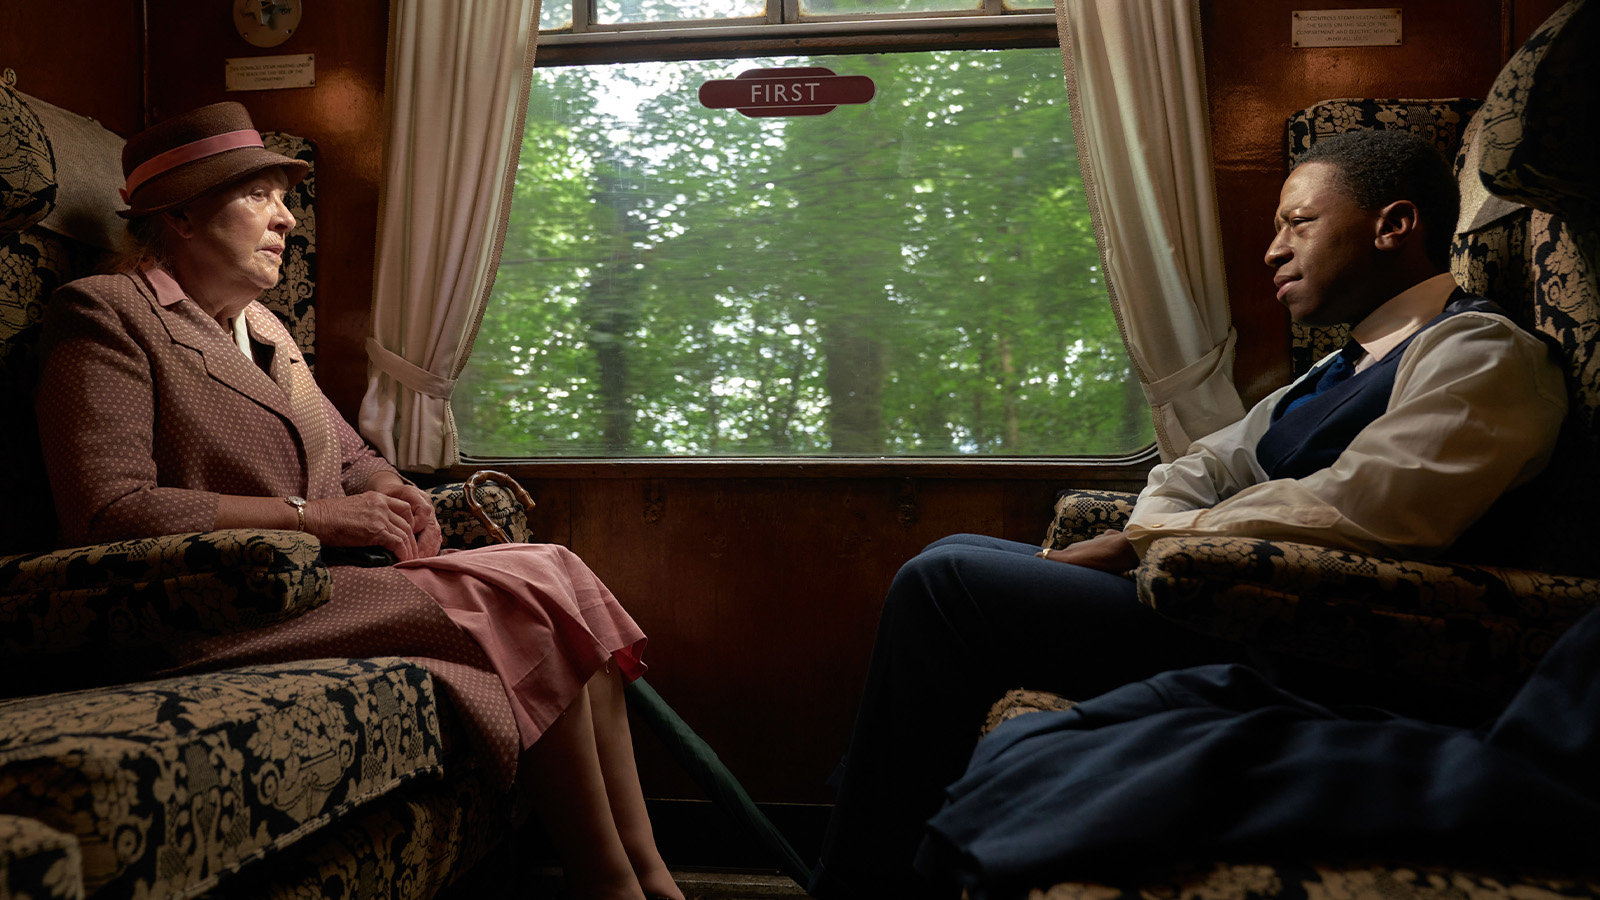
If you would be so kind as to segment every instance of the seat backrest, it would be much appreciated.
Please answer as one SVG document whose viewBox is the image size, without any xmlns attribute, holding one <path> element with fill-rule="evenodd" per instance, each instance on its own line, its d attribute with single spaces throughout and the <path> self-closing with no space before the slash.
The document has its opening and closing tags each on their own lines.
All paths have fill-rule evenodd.
<svg viewBox="0 0 1600 900">
<path fill-rule="evenodd" d="M 1474 116 L 1456 162 L 1463 209 L 1452 251 L 1452 273 L 1462 287 L 1496 300 L 1521 327 L 1545 337 L 1557 348 L 1567 379 L 1569 409 L 1565 431 L 1549 469 L 1537 480 L 1546 501 L 1538 521 L 1526 523 L 1543 534 L 1541 557 L 1531 563 L 1549 571 L 1593 573 L 1600 570 L 1600 561 L 1593 561 L 1592 518 L 1600 496 L 1600 474 L 1594 467 L 1600 445 L 1600 226 L 1600 87 L 1600 63 L 1594 49 L 1600 42 L 1600 1 L 1572 0 L 1551 16 L 1501 70 L 1481 110 Z"/>
<path fill-rule="evenodd" d="M 0 421 L 8 425 L 0 444 L 0 491 L 4 513 L 0 518 L 0 555 L 47 548 L 54 544 L 56 525 L 35 429 L 32 399 L 38 363 L 35 351 L 40 321 L 50 296 L 64 283 L 93 273 L 118 251 L 126 230 L 118 217 L 122 138 L 93 121 L 17 91 L 15 72 L 0 71 Z M 315 363 L 315 168 L 287 198 L 298 225 L 289 238 L 280 283 L 260 299 L 284 320 L 311 365 Z M 314 164 L 315 148 L 308 140 L 266 131 L 262 138 L 270 149 Z"/>
<path fill-rule="evenodd" d="M 1592 452 L 1600 449 L 1600 223 L 1600 69 L 1600 1 L 1572 0 L 1550 17 L 1503 68 L 1474 122 L 1456 164 L 1463 197 L 1463 211 L 1453 252 L 1452 270 L 1461 285 L 1497 300 L 1522 327 L 1546 335 L 1559 346 L 1569 380 L 1570 421 Z"/>
</svg>

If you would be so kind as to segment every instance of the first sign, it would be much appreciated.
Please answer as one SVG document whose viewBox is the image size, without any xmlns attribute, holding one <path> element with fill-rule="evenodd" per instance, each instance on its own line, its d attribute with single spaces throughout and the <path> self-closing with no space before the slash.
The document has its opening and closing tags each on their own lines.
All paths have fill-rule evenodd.
<svg viewBox="0 0 1600 900">
<path fill-rule="evenodd" d="M 699 99 L 703 106 L 714 109 L 734 108 L 748 117 L 823 115 L 839 105 L 868 103 L 875 96 L 875 85 L 868 76 L 841 76 L 824 67 L 797 67 L 779 69 L 757 69 L 744 72 L 732 80 L 717 80 L 704 83 L 699 90 Z"/>
</svg>

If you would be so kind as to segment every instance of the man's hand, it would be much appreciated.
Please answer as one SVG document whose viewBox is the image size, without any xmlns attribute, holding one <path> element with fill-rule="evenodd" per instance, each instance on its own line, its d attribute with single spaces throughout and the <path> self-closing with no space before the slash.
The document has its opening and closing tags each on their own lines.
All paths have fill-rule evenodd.
<svg viewBox="0 0 1600 900">
<path fill-rule="evenodd" d="M 1073 564 L 1120 574 L 1136 567 L 1139 563 L 1138 555 L 1125 535 L 1119 530 L 1112 529 L 1106 531 L 1094 538 L 1072 544 L 1064 548 L 1039 552 L 1039 556 L 1044 559 Z"/>
</svg>

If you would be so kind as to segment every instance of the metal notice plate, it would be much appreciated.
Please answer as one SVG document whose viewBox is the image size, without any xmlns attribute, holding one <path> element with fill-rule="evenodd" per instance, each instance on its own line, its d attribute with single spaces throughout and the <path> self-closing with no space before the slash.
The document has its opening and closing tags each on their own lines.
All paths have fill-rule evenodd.
<svg viewBox="0 0 1600 900">
<path fill-rule="evenodd" d="M 226 59 L 225 78 L 226 91 L 247 91 L 315 87 L 315 69 L 314 54 L 292 55 L 264 56 Z"/>
<path fill-rule="evenodd" d="M 1402 36 L 1402 17 L 1400 8 L 1370 8 L 1366 9 L 1347 9 L 1297 10 L 1292 13 L 1292 47 L 1299 48 L 1367 46 L 1400 46 Z"/>
</svg>

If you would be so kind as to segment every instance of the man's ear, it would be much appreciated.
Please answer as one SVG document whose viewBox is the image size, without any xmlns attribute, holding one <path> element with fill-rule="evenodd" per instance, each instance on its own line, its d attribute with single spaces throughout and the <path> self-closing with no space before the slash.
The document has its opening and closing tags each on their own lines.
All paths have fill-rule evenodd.
<svg viewBox="0 0 1600 900">
<path fill-rule="evenodd" d="M 1420 240 L 1421 226 L 1416 205 L 1410 200 L 1397 200 L 1380 209 L 1376 227 L 1375 246 L 1381 250 L 1394 250 L 1413 240 Z"/>
</svg>

